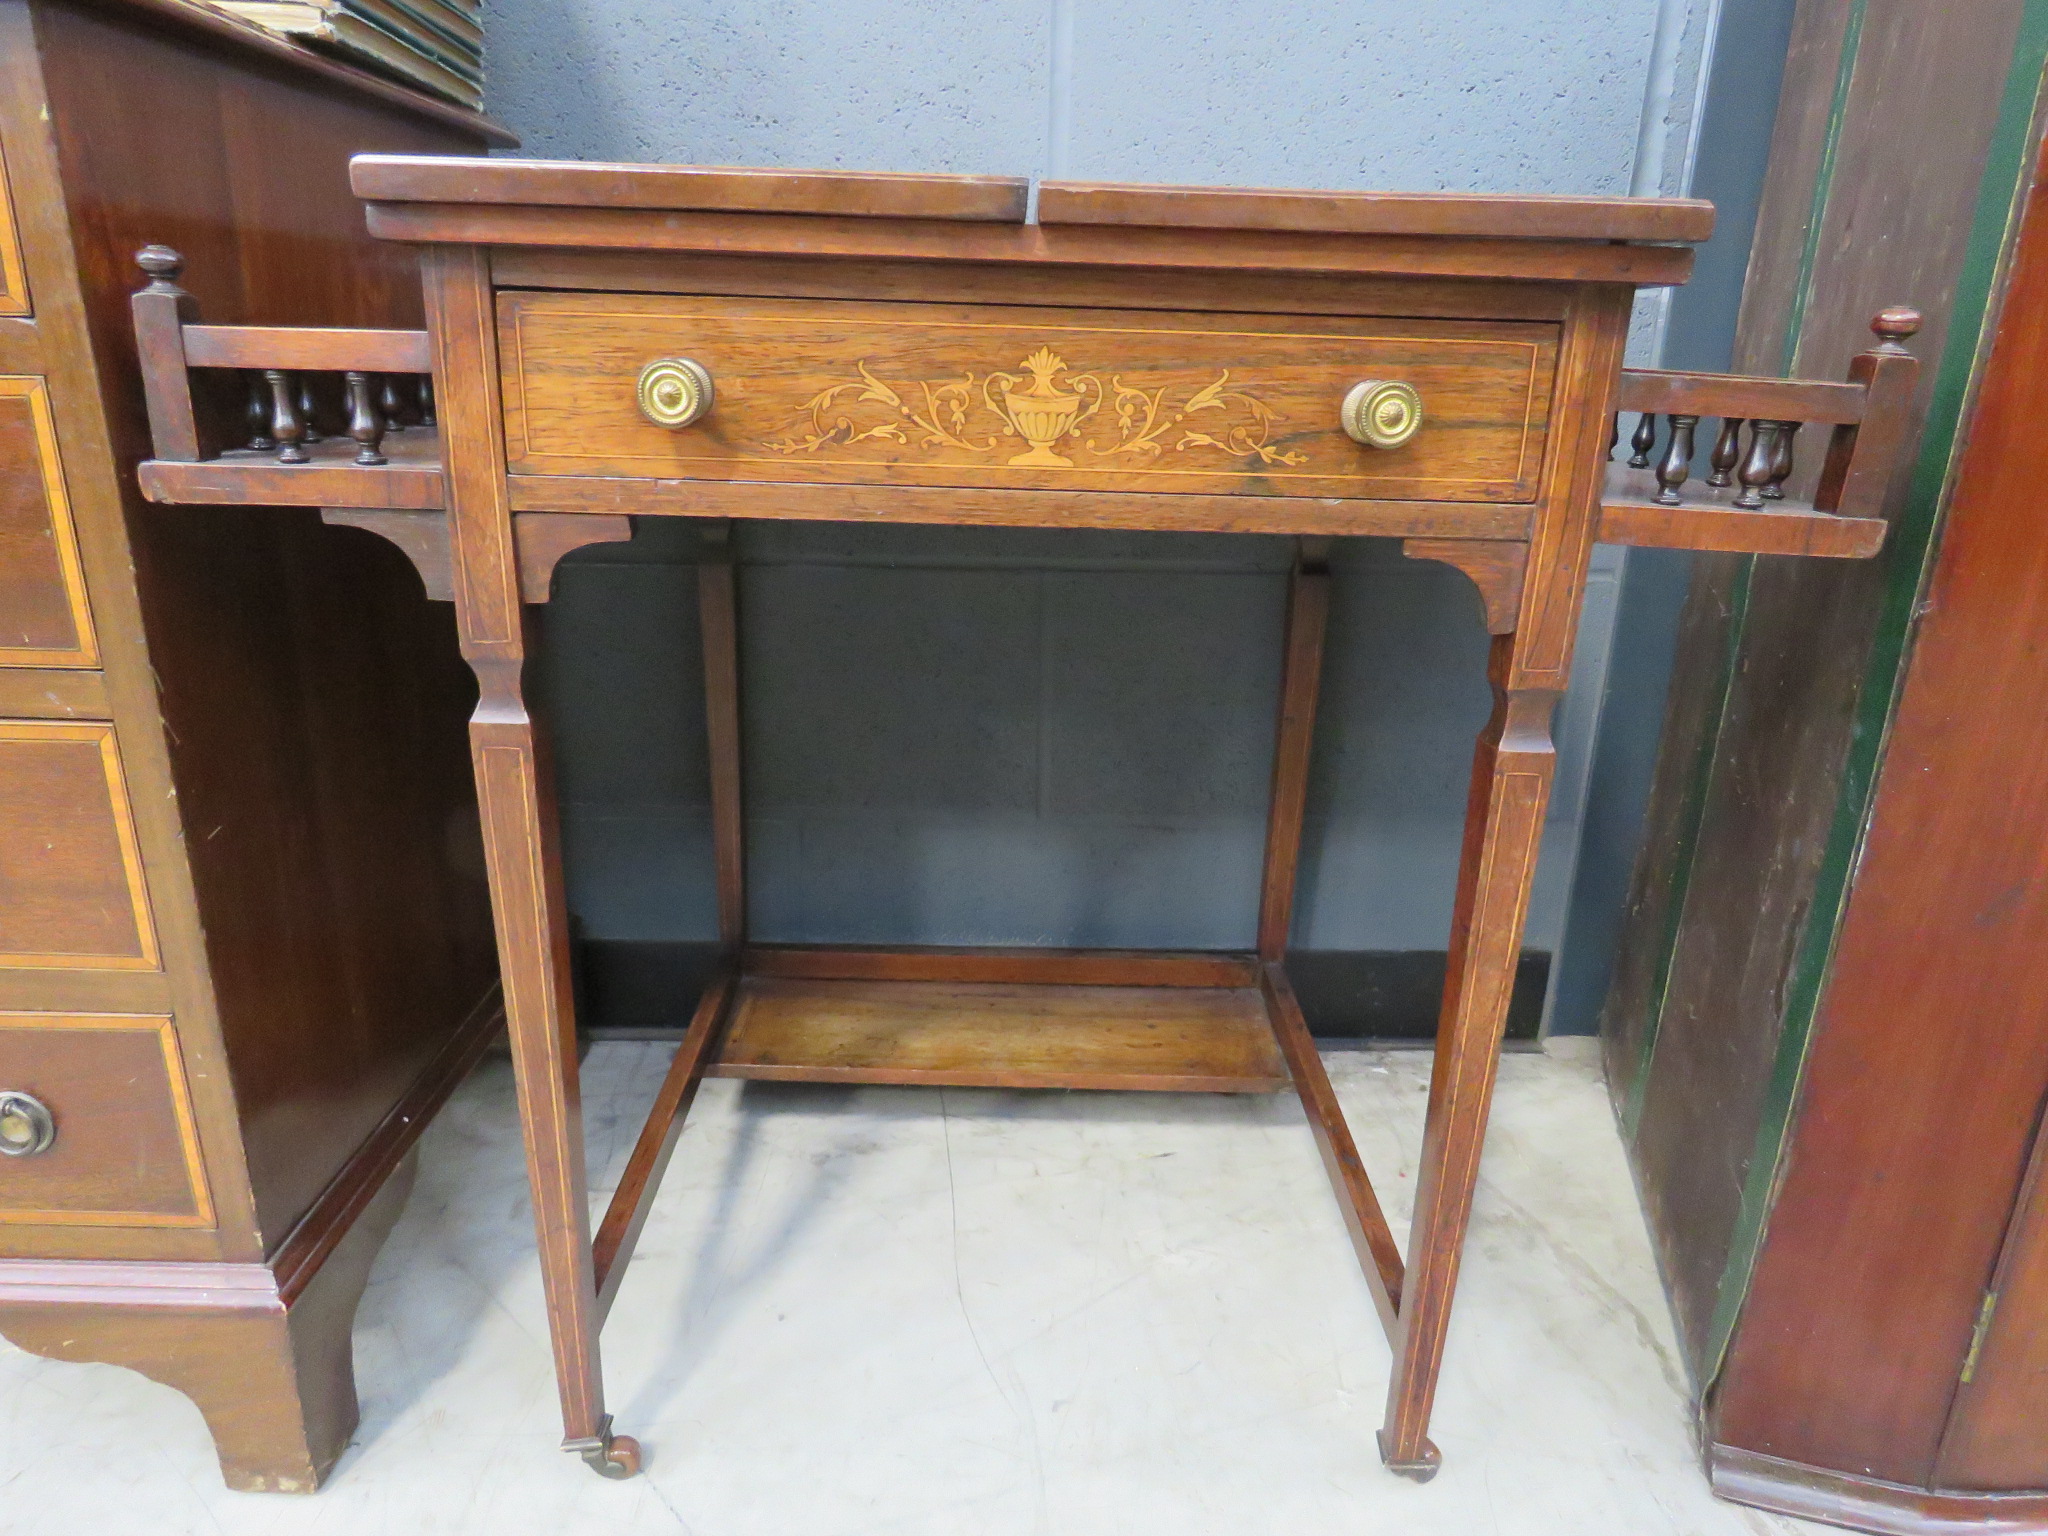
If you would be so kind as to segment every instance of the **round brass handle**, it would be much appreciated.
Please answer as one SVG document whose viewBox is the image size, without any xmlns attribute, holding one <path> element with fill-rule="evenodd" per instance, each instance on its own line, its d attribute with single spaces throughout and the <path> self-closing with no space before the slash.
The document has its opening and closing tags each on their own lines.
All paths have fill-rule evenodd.
<svg viewBox="0 0 2048 1536">
<path fill-rule="evenodd" d="M 0 1091 L 0 1156 L 30 1156 L 46 1151 L 54 1142 L 56 1130 L 55 1119 L 48 1107 L 32 1095 L 17 1091 Z"/>
<path fill-rule="evenodd" d="M 685 358 L 664 358 L 647 363 L 639 373 L 636 392 L 639 408 L 644 416 L 655 425 L 669 429 L 682 429 L 702 419 L 712 408 L 715 396 L 714 380 L 708 370 L 696 361 Z"/>
<path fill-rule="evenodd" d="M 1370 380 L 1356 384 L 1346 395 L 1340 411 L 1341 424 L 1346 434 L 1361 444 L 1380 449 L 1396 449 L 1406 444 L 1418 433 L 1424 419 L 1421 395 L 1410 385 L 1400 381 Z"/>
</svg>

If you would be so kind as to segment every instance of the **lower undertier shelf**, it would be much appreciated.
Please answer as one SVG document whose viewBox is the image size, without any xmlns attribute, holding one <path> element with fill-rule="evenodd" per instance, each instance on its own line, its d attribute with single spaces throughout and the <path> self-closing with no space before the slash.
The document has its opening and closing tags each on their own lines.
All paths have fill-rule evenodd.
<svg viewBox="0 0 2048 1536">
<path fill-rule="evenodd" d="M 1080 1088 L 1197 1092 L 1269 1092 L 1290 1083 L 1260 989 L 1249 986 L 1094 985 L 938 980 L 841 979 L 747 974 L 738 982 L 721 1053 L 706 1075 L 767 1080 L 1022 1088 Z"/>
</svg>

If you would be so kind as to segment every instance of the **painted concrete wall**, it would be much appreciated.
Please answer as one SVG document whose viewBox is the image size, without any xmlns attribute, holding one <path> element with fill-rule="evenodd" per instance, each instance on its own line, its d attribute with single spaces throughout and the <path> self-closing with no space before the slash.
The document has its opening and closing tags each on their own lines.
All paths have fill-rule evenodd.
<svg viewBox="0 0 2048 1536">
<path fill-rule="evenodd" d="M 742 532 L 756 930 L 787 939 L 1244 945 L 1251 935 L 1286 554 L 1279 541 L 759 526 Z M 1566 0 L 1537 8 L 1498 0 L 1355 0 L 1349 4 L 1042 0 L 983 5 L 907 0 L 763 0 L 743 6 L 610 0 L 490 0 L 491 108 L 536 155 L 1274 185 L 1613 193 L 1681 185 L 1711 0 Z M 1470 740 L 1486 711 L 1480 607 L 1464 578 L 1375 541 L 1349 541 L 1341 551 L 1297 943 L 1313 948 L 1441 948 L 1448 924 Z M 635 541 L 572 556 L 548 619 L 573 905 L 586 934 L 603 939 L 697 939 L 712 932 L 688 529 L 657 525 Z M 1560 786 L 1529 929 L 1531 947 L 1553 949 L 1562 927 L 1619 573 L 1601 565 L 1573 692 L 1561 714 Z M 1645 311 L 1635 351 L 1653 355 L 1658 315 Z"/>
<path fill-rule="evenodd" d="M 1558 965 L 1553 969 L 1551 1023 L 1565 1033 L 1595 1033 L 1611 980 L 1632 872 L 1642 840 L 1683 603 L 1694 556 L 1680 551 L 1630 550 L 1612 632 L 1613 655 L 1593 750 L 1575 874 Z M 1736 321 L 1768 156 L 1796 0 L 1721 0 L 1711 72 L 1703 79 L 1690 192 L 1715 201 L 1718 219 L 1713 237 L 1698 253 L 1692 281 L 1669 295 L 1659 356 L 1665 367 L 1721 371 L 1731 364 Z"/>
</svg>

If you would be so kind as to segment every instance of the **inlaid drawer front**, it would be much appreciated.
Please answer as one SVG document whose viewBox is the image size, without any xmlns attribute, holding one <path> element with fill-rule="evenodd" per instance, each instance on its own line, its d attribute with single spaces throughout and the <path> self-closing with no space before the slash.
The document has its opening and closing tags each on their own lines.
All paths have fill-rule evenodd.
<svg viewBox="0 0 2048 1536">
<path fill-rule="evenodd" d="M 57 1225 L 206 1227 L 215 1221 L 173 1021 L 166 1016 L 0 1012 L 0 1222 Z"/>
<path fill-rule="evenodd" d="M 1314 316 L 1171 314 L 1110 310 L 507 292 L 499 298 L 508 462 L 513 473 L 1123 491 L 1156 491 L 1482 502 L 1533 501 L 1544 447 L 1558 331 L 1553 325 Z M 1359 384 L 1408 386 L 1374 395 L 1366 428 L 1397 446 L 1354 440 L 1341 414 Z M 1401 416 L 1404 402 L 1420 405 L 1419 427 Z"/>
<path fill-rule="evenodd" d="M 99 662 L 47 391 L 41 378 L 0 375 L 0 665 L 95 667 Z"/>
<path fill-rule="evenodd" d="M 111 724 L 0 720 L 0 968 L 156 969 L 159 959 L 135 833 Z"/>
</svg>

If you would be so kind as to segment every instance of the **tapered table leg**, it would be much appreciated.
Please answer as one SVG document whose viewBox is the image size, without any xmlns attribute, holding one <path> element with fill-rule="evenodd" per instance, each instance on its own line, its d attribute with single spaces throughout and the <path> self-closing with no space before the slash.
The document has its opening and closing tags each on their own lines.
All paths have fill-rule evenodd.
<svg viewBox="0 0 2048 1536">
<path fill-rule="evenodd" d="M 524 605 L 516 536 L 506 483 L 491 284 L 486 252 L 474 247 L 430 247 L 422 254 L 422 283 L 437 376 L 462 382 L 441 403 L 443 470 L 454 559 L 454 592 L 462 649 L 480 684 L 470 735 L 504 993 L 566 1442 L 603 1476 L 628 1477 L 638 1468 L 638 1446 L 627 1437 L 613 1437 L 604 1409 L 572 997 L 566 905 L 561 877 L 557 818 L 545 742 L 529 710 L 524 676 L 537 639 L 534 611 Z"/>
<path fill-rule="evenodd" d="M 1496 704 L 1475 752 L 1444 1000 L 1439 1026 L 1385 1425 L 1378 1436 L 1382 1457 L 1391 1469 L 1424 1481 L 1436 1472 L 1440 1458 L 1427 1433 L 1472 1198 L 1554 766 L 1550 719 L 1558 694 L 1552 689 L 1512 689 L 1516 636 L 1495 637 L 1489 668 Z"/>
<path fill-rule="evenodd" d="M 603 1399 L 566 917 L 551 782 L 545 751 L 521 699 L 518 664 L 477 666 L 484 692 L 471 728 L 472 751 L 495 914 L 506 1008 L 565 1432 L 570 1449 L 601 1451 L 609 1435 Z"/>
</svg>

